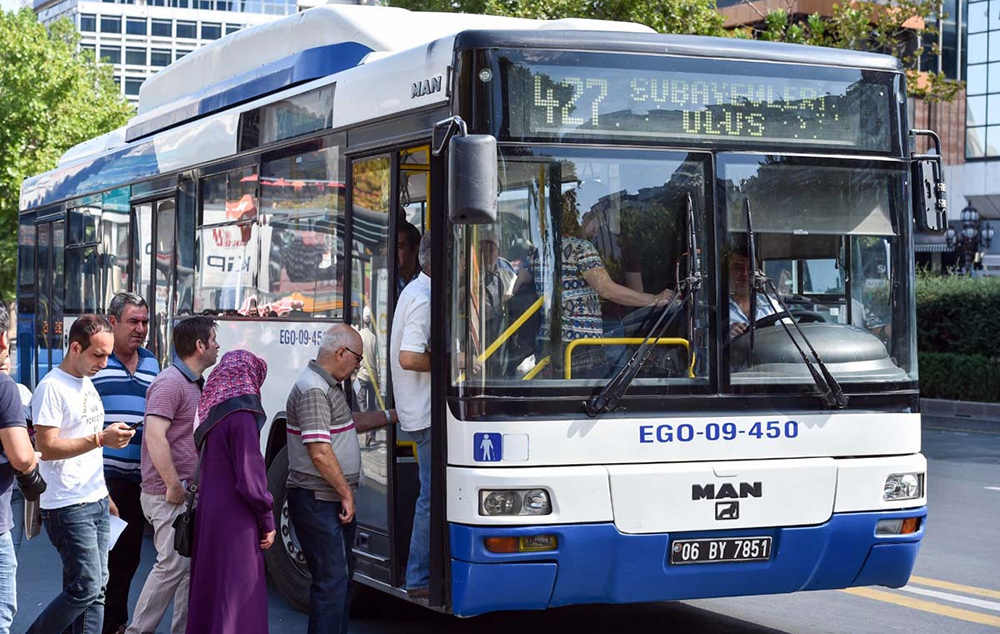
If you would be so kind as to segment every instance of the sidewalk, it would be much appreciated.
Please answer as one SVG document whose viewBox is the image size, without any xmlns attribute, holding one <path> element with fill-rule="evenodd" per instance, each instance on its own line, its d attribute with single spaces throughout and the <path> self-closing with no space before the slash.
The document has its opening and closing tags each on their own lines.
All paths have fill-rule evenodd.
<svg viewBox="0 0 1000 634">
<path fill-rule="evenodd" d="M 957 401 L 938 399 L 922 399 L 920 401 L 921 414 L 925 419 L 924 425 L 928 427 L 941 427 L 958 430 L 1000 432 L 1000 403 L 989 403 Z M 933 421 L 927 421 L 926 418 L 933 418 Z"/>
</svg>

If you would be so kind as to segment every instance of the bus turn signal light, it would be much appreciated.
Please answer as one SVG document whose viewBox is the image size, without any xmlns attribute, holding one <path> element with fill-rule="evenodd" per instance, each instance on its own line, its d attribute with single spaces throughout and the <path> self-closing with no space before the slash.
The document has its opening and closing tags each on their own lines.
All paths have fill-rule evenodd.
<svg viewBox="0 0 1000 634">
<path fill-rule="evenodd" d="M 901 530 L 901 534 L 910 534 L 915 533 L 919 529 L 920 523 L 920 518 L 915 517 L 904 519 Z"/>
<path fill-rule="evenodd" d="M 530 535 L 532 536 L 508 537 L 489 537 L 485 539 L 485 545 L 488 552 L 497 553 L 542 552 L 556 549 L 558 542 L 556 535 Z"/>
</svg>

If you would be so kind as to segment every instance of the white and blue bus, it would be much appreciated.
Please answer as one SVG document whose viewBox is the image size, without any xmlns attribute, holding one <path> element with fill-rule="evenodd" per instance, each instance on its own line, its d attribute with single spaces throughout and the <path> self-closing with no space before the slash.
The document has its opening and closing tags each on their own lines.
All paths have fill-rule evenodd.
<svg viewBox="0 0 1000 634">
<path fill-rule="evenodd" d="M 406 221 L 433 235 L 432 553 L 429 607 L 461 616 L 587 603 L 620 603 L 906 584 L 919 549 L 926 520 L 926 459 L 921 455 L 914 300 L 913 234 L 916 228 L 940 229 L 940 171 L 934 155 L 915 154 L 917 131 L 908 129 L 904 72 L 893 57 L 785 44 L 656 34 L 639 25 L 581 20 L 533 21 L 481 16 L 422 14 L 391 8 L 324 6 L 228 36 L 178 61 L 142 85 L 138 113 L 127 126 L 72 149 L 52 171 L 27 179 L 21 191 L 17 372 L 31 386 L 61 359 L 69 320 L 102 309 L 119 289 L 141 293 L 152 306 L 151 350 L 167 364 L 172 325 L 190 315 L 214 315 L 223 349 L 248 348 L 270 364 L 262 395 L 269 418 L 260 435 L 281 536 L 267 563 L 278 588 L 299 605 L 307 604 L 308 574 L 283 502 L 286 470 L 284 403 L 291 386 L 332 322 L 372 329 L 379 350 L 369 369 L 377 407 L 393 406 L 387 351 L 401 259 L 396 238 Z M 414 449 L 402 431 L 390 428 L 361 439 L 365 477 L 357 495 L 357 582 L 401 598 L 417 483 Z"/>
</svg>

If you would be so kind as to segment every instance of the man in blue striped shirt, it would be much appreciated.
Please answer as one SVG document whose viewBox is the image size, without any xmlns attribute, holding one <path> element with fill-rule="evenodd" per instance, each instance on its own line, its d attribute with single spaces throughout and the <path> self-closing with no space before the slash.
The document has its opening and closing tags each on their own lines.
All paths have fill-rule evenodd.
<svg viewBox="0 0 1000 634">
<path fill-rule="evenodd" d="M 134 293 L 122 292 L 113 296 L 108 309 L 108 318 L 114 330 L 114 348 L 105 368 L 93 377 L 93 383 L 101 397 L 105 412 L 105 424 L 123 422 L 130 425 L 143 421 L 146 401 L 146 391 L 160 369 L 156 357 L 144 348 L 149 328 L 149 311 L 146 301 Z M 122 449 L 104 448 L 105 478 L 110 495 L 119 509 L 120 517 L 129 524 L 109 556 L 108 565 L 110 575 L 106 595 L 103 634 L 116 634 L 124 632 L 128 622 L 128 601 L 130 584 L 139 564 L 145 521 L 140 502 L 142 430 L 140 426 L 127 446 Z"/>
</svg>

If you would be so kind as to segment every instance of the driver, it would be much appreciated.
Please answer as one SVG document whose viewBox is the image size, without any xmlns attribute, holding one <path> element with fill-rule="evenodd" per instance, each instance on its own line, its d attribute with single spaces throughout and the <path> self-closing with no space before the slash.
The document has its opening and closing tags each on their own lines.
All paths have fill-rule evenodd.
<svg viewBox="0 0 1000 634">
<path fill-rule="evenodd" d="M 746 252 L 734 248 L 728 252 L 726 257 L 728 268 L 730 299 L 729 303 L 730 337 L 735 338 L 747 331 L 749 321 L 747 314 L 750 310 L 750 262 Z M 770 298 L 762 293 L 756 293 L 756 311 L 755 320 L 774 314 L 778 311 Z"/>
</svg>

